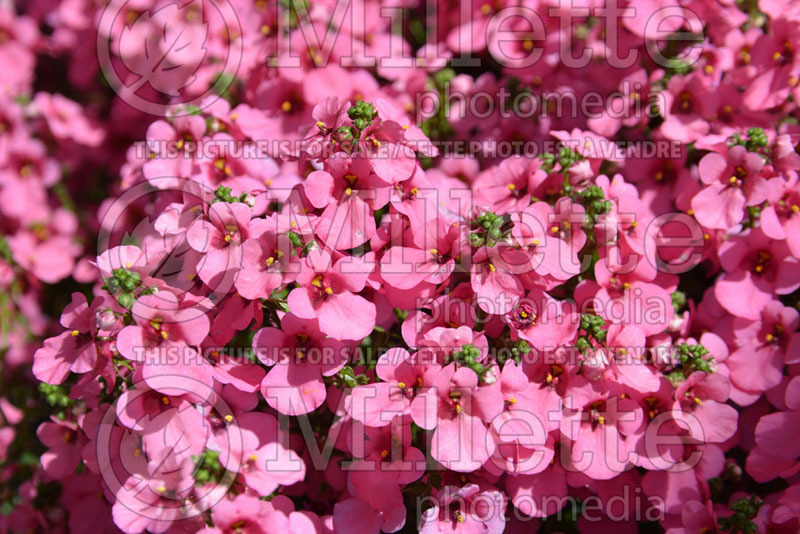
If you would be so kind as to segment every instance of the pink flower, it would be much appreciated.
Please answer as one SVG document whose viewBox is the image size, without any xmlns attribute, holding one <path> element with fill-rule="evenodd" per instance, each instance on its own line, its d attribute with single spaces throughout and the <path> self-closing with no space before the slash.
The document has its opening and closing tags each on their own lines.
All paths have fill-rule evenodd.
<svg viewBox="0 0 800 534">
<path fill-rule="evenodd" d="M 378 515 L 381 519 L 381 529 L 385 532 L 394 532 L 402 528 L 406 520 L 406 515 L 401 487 L 415 481 L 421 477 L 423 473 L 419 466 L 424 465 L 424 455 L 419 449 L 411 446 L 411 432 L 409 426 L 401 427 L 395 424 L 391 427 L 377 428 L 364 428 L 364 447 L 356 446 L 355 454 L 362 458 L 349 466 L 349 486 L 356 497 L 368 505 L 373 511 L 370 515 Z M 354 430 L 354 436 L 359 435 L 358 430 Z"/>
<path fill-rule="evenodd" d="M 431 444 L 431 453 L 434 459 L 449 469 L 460 472 L 470 472 L 480 467 L 492 454 L 496 447 L 494 439 L 490 436 L 487 425 L 503 410 L 503 398 L 498 386 L 478 386 L 478 375 L 471 368 L 459 367 L 454 363 L 440 369 L 433 368 L 426 372 L 422 385 L 431 388 L 428 393 L 432 398 L 426 406 L 428 413 L 432 410 L 438 420 Z"/>
<path fill-rule="evenodd" d="M 37 110 L 45 119 L 49 129 L 53 136 L 60 140 L 70 139 L 81 145 L 96 147 L 103 141 L 104 132 L 89 120 L 84 113 L 84 109 L 77 103 L 66 98 L 59 94 L 51 94 L 40 92 L 34 98 L 34 104 Z"/>
<path fill-rule="evenodd" d="M 159 178 L 187 178 L 191 175 L 197 144 L 203 137 L 206 131 L 206 123 L 202 116 L 195 115 L 173 117 L 171 122 L 163 120 L 155 121 L 148 127 L 147 134 L 148 149 L 156 156 L 144 164 L 143 169 L 144 177 L 148 179 Z"/>
<path fill-rule="evenodd" d="M 41 456 L 41 463 L 46 473 L 51 477 L 58 480 L 66 478 L 73 474 L 81 460 L 81 450 L 87 441 L 81 430 L 72 422 L 62 421 L 52 418 L 52 422 L 42 423 L 37 430 L 37 438 L 49 449 Z"/>
<path fill-rule="evenodd" d="M 676 388 L 675 394 L 676 402 L 673 410 L 694 414 L 699 424 L 690 426 L 690 431 L 697 440 L 710 443 L 718 443 L 726 441 L 733 436 L 737 428 L 738 414 L 734 407 L 724 403 L 729 397 L 730 386 L 727 378 L 719 373 L 706 374 L 701 372 L 694 372 Z M 676 419 L 680 421 L 683 415 L 676 413 Z"/>
<path fill-rule="evenodd" d="M 334 261 L 330 253 L 320 250 L 312 250 L 301 265 L 301 270 L 297 277 L 299 287 L 291 291 L 288 297 L 289 308 L 293 314 L 302 319 L 318 319 L 321 332 L 336 339 L 343 340 L 361 340 L 372 332 L 375 324 L 376 312 L 375 305 L 357 294 L 364 289 L 371 267 L 364 259 L 352 257 L 348 258 L 343 257 Z"/>
<path fill-rule="evenodd" d="M 223 293 L 229 292 L 234 284 L 237 272 L 241 268 L 242 262 L 243 244 L 250 238 L 249 224 L 252 210 L 246 204 L 238 202 L 234 203 L 217 202 L 208 207 L 208 220 L 196 220 L 188 229 L 186 235 L 189 244 L 194 250 L 205 254 L 197 267 L 197 273 L 201 280 L 216 292 Z"/>
<path fill-rule="evenodd" d="M 181 302 L 170 292 L 157 292 L 159 293 L 138 297 L 131 310 L 135 323 L 124 328 L 118 334 L 116 344 L 120 354 L 129 359 L 143 364 L 143 375 L 146 382 L 161 376 L 171 376 L 175 378 L 175 389 L 171 388 L 162 382 L 155 388 L 167 395 L 174 394 L 180 395 L 197 388 L 196 382 L 212 385 L 213 381 L 211 368 L 194 347 L 199 346 L 209 333 L 209 320 L 200 308 L 191 307 L 191 302 Z"/>
<path fill-rule="evenodd" d="M 525 297 L 505 316 L 513 334 L 527 341 L 534 347 L 541 350 L 552 350 L 571 341 L 577 332 L 578 324 L 578 317 L 574 310 L 566 303 L 557 301 L 545 292 L 535 288 Z"/>
<path fill-rule="evenodd" d="M 382 427 L 390 424 L 394 417 L 400 417 L 409 414 L 420 424 L 424 424 L 426 407 L 421 396 L 417 401 L 417 395 L 423 382 L 423 377 L 430 362 L 418 361 L 417 354 L 411 355 L 402 348 L 392 348 L 381 356 L 376 365 L 376 375 L 383 381 L 372 384 L 358 386 L 353 389 L 349 398 L 348 412 L 355 420 L 371 427 Z"/>
<path fill-rule="evenodd" d="M 235 415 L 235 428 L 227 427 L 218 434 L 216 447 L 223 449 L 219 459 L 227 469 L 240 472 L 245 486 L 263 497 L 269 496 L 280 486 L 289 486 L 305 479 L 306 465 L 296 452 L 284 446 L 285 434 L 279 427 L 277 419 L 269 414 L 250 412 Z M 241 449 L 236 449 L 231 446 L 240 442 L 229 439 L 233 432 L 241 435 Z"/>
<path fill-rule="evenodd" d="M 95 315 L 96 310 L 101 306 L 104 300 L 102 297 L 95 299 L 90 307 L 87 303 L 85 296 L 80 293 L 73 293 L 71 304 L 62 312 L 60 324 L 68 330 L 57 336 L 46 340 L 43 347 L 38 350 L 34 356 L 33 374 L 40 380 L 52 384 L 62 384 L 70 372 L 85 373 L 93 369 L 98 356 L 99 348 L 96 344 L 97 325 Z"/>
<path fill-rule="evenodd" d="M 449 225 L 442 219 L 437 217 L 424 224 L 412 236 L 414 246 L 393 246 L 386 251 L 380 262 L 381 277 L 389 284 L 399 289 L 410 289 L 424 282 L 437 284 L 446 282 L 455 268 L 455 258 L 462 254 L 463 242 L 461 231 L 458 225 Z"/>
<path fill-rule="evenodd" d="M 315 226 L 315 232 L 327 246 L 337 250 L 351 249 L 361 245 L 372 237 L 375 231 L 375 222 L 371 212 L 376 203 L 375 188 L 387 185 L 381 182 L 376 183 L 377 177 L 369 172 L 369 164 L 362 158 L 354 158 L 350 160 L 335 158 L 328 161 L 330 169 L 334 174 L 323 171 L 316 171 L 311 173 L 304 184 L 304 191 L 312 206 L 323 210 Z"/>
<path fill-rule="evenodd" d="M 326 338 L 316 320 L 305 320 L 289 312 L 281 317 L 281 329 L 269 327 L 259 330 L 253 340 L 253 347 L 259 360 L 266 365 L 272 366 L 261 384 L 261 390 L 269 405 L 284 414 L 297 415 L 308 413 L 319 407 L 326 399 L 326 388 L 322 377 L 336 374 L 346 363 L 348 354 L 344 344 L 334 339 Z"/>
<path fill-rule="evenodd" d="M 691 206 L 698 221 L 705 227 L 715 229 L 730 229 L 743 220 L 745 207 L 763 203 L 769 193 L 766 179 L 759 174 L 765 162 L 763 157 L 756 153 L 747 151 L 744 146 L 738 145 L 730 149 L 727 158 L 716 152 L 708 153 L 699 163 L 700 178 L 707 186 L 692 198 Z"/>
<path fill-rule="evenodd" d="M 505 521 L 504 515 L 506 504 L 504 498 L 500 492 L 491 489 L 483 490 L 476 484 L 468 484 L 461 488 L 454 486 L 446 486 L 436 493 L 434 506 L 424 513 L 419 530 L 420 534 L 435 534 L 443 532 L 448 532 L 468 534 L 498 534 L 504 531 Z"/>
<path fill-rule="evenodd" d="M 242 244 L 242 266 L 236 277 L 236 288 L 239 294 L 248 299 L 269 298 L 272 292 L 283 284 L 285 277 L 291 281 L 295 265 L 292 255 L 292 245 L 287 237 L 277 235 L 273 224 L 265 220 L 258 219 L 251 222 L 249 230 L 250 238 Z"/>
<path fill-rule="evenodd" d="M 271 503 L 250 495 L 241 494 L 236 496 L 231 500 L 225 499 L 215 505 L 212 511 L 212 521 L 214 526 L 201 529 L 197 534 L 234 534 L 245 531 L 249 534 L 266 534 L 274 529 L 279 529 L 290 532 L 289 519 L 280 512 L 274 509 Z"/>
<path fill-rule="evenodd" d="M 720 261 L 725 272 L 715 285 L 715 295 L 720 304 L 733 315 L 749 319 L 758 319 L 763 309 L 773 298 L 773 292 L 781 295 L 790 293 L 800 286 L 800 269 L 797 269 L 797 260 L 788 254 L 785 242 L 770 240 L 761 229 L 755 229 L 746 234 L 733 237 L 721 245 L 719 253 Z"/>
<path fill-rule="evenodd" d="M 771 21 L 774 25 L 768 34 L 763 34 L 754 45 L 752 58 L 752 62 L 759 72 L 755 79 L 751 80 L 744 95 L 744 103 L 748 108 L 756 110 L 764 110 L 776 106 L 784 101 L 797 84 L 798 75 L 800 75 L 800 59 L 795 52 L 800 43 L 796 35 L 797 21 L 781 18 Z"/>
<path fill-rule="evenodd" d="M 572 440 L 570 458 L 572 465 L 593 479 L 606 480 L 614 477 L 627 470 L 627 463 L 621 459 L 627 459 L 629 446 L 626 437 L 637 431 L 642 421 L 641 407 L 631 399 L 614 397 L 589 391 L 586 397 L 573 399 L 572 406 L 565 411 L 560 428 L 562 435 Z"/>
<path fill-rule="evenodd" d="M 783 377 L 782 371 L 784 363 L 794 363 L 798 358 L 798 345 L 800 334 L 795 332 L 800 321 L 796 309 L 783 306 L 779 301 L 772 301 L 765 306 L 759 319 L 755 321 L 737 317 L 732 321 L 733 335 L 736 348 L 725 362 L 730 371 L 731 381 L 740 389 L 755 392 L 762 392 L 778 385 Z M 759 373 L 752 373 L 753 366 L 757 366 Z"/>
</svg>

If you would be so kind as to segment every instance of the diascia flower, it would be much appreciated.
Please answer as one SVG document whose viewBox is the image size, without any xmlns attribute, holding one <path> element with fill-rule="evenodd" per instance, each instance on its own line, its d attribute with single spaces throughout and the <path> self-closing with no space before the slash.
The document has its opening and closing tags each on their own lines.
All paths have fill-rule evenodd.
<svg viewBox="0 0 800 534">
<path fill-rule="evenodd" d="M 638 1 L 615 7 L 607 2 L 406 1 L 332 2 L 228 1 L 0 2 L 0 345 L 0 533 L 318 534 L 402 532 L 480 534 L 545 532 L 790 533 L 799 529 L 800 227 L 800 6 L 780 0 L 708 2 Z"/>
<path fill-rule="evenodd" d="M 339 371 L 346 363 L 348 354 L 343 343 L 326 337 L 315 320 L 303 320 L 294 314 L 285 314 L 282 319 L 283 330 L 270 327 L 259 330 L 254 337 L 253 346 L 256 354 L 260 361 L 272 367 L 265 377 L 261 385 L 262 392 L 268 403 L 283 414 L 296 415 L 312 412 L 323 403 L 326 397 L 326 387 L 322 379 L 323 375 L 331 375 Z"/>
<path fill-rule="evenodd" d="M 201 343 L 209 332 L 209 322 L 207 317 L 196 308 L 181 306 L 179 299 L 169 292 L 158 292 L 157 294 L 145 295 L 136 300 L 131 311 L 135 323 L 124 328 L 119 332 L 116 343 L 117 349 L 121 355 L 131 360 L 143 363 L 143 375 L 146 382 L 150 378 L 166 375 L 175 377 L 177 394 L 196 389 L 191 382 L 196 381 L 209 385 L 213 383 L 211 367 L 194 348 Z M 157 389 L 169 395 L 171 388 L 160 381 Z M 180 389 L 181 379 L 187 384 L 184 390 Z"/>
<path fill-rule="evenodd" d="M 321 332 L 336 339 L 345 340 L 359 340 L 369 334 L 375 325 L 376 311 L 375 305 L 357 294 L 364 289 L 371 266 L 363 259 L 342 257 L 334 261 L 334 256 L 324 250 L 312 251 L 301 265 L 301 269 L 297 276 L 297 281 L 300 286 L 292 291 L 288 297 L 289 306 L 293 313 L 302 319 L 318 319 Z"/>
</svg>

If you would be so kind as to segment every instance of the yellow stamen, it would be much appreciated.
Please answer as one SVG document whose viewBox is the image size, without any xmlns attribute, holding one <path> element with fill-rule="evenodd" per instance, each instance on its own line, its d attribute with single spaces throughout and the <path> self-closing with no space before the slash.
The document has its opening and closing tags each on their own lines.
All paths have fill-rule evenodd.
<svg viewBox="0 0 800 534">
<path fill-rule="evenodd" d="M 234 417 L 230 414 L 228 414 L 224 416 L 224 420 L 229 423 L 232 422 L 233 418 Z"/>
<path fill-rule="evenodd" d="M 71 333 L 71 336 L 75 337 L 79 335 L 81 333 L 77 330 L 73 330 Z"/>
<path fill-rule="evenodd" d="M 406 386 L 405 382 L 401 382 L 403 381 L 399 382 L 397 384 L 400 389 L 404 389 Z"/>
<path fill-rule="evenodd" d="M 281 104 L 281 108 L 283 111 L 288 113 L 292 108 L 292 103 L 289 101 L 285 101 Z"/>
<path fill-rule="evenodd" d="M 161 400 L 162 404 L 167 405 L 169 405 L 170 401 L 168 397 L 166 396 L 162 396 Z"/>
<path fill-rule="evenodd" d="M 381 458 L 385 458 L 389 455 L 389 451 L 388 450 L 384 450 L 382 451 L 381 452 Z"/>
<path fill-rule="evenodd" d="M 331 295 L 333 292 L 332 288 L 328 287 L 324 290 L 326 294 Z"/>
</svg>

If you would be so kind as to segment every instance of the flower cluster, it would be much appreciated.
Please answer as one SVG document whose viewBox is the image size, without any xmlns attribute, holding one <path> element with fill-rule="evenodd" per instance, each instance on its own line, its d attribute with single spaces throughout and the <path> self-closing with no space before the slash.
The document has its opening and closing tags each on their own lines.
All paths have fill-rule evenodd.
<svg viewBox="0 0 800 534">
<path fill-rule="evenodd" d="M 795 2 L 629 2 L 579 6 L 566 2 L 363 0 L 351 3 L 294 1 L 35 0 L 15 8 L 0 2 L 0 57 L 6 73 L 0 81 L 0 384 L 0 534 L 23 532 L 263 534 L 581 532 L 610 528 L 685 533 L 796 532 L 800 526 L 800 165 L 800 10 Z"/>
</svg>

